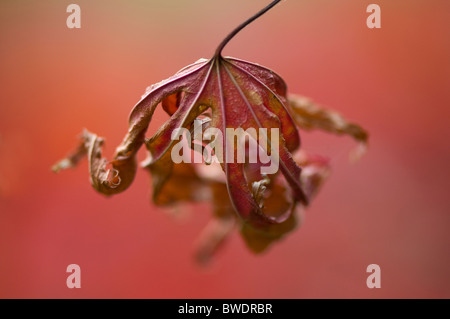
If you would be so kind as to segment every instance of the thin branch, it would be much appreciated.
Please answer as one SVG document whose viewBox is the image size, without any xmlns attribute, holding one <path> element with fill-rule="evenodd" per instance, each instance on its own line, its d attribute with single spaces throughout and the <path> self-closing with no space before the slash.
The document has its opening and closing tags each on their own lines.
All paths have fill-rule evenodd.
<svg viewBox="0 0 450 319">
<path fill-rule="evenodd" d="M 224 39 L 217 49 L 214 56 L 215 57 L 217 58 L 221 56 L 221 53 L 223 49 L 233 37 L 248 25 L 271 9 L 282 0 L 275 0 L 270 4 L 259 12 L 250 18 L 240 25 Z"/>
</svg>

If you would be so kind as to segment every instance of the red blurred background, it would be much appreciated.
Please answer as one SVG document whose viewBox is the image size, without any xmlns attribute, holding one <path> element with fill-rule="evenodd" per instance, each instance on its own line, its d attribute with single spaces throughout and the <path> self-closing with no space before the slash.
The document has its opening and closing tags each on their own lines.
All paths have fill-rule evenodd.
<svg viewBox="0 0 450 319">
<path fill-rule="evenodd" d="M 140 170 L 134 183 L 124 194 L 109 198 L 99 195 L 89 185 L 86 161 L 76 169 L 56 175 L 49 168 L 77 144 L 76 136 L 85 127 L 106 138 L 105 155 L 110 156 L 126 132 L 128 114 L 148 85 L 158 82 L 201 57 L 209 58 L 222 38 L 238 24 L 267 4 L 268 0 L 159 0 L 149 1 L 77 0 L 82 16 L 82 29 L 67 29 L 66 24 L 68 1 L 41 1 L 1 0 L 0 8 L 0 297 L 5 298 L 301 298 L 373 298 L 450 297 L 450 214 L 449 181 L 450 29 L 450 2 L 446 0 L 376 0 L 382 10 L 382 29 L 371 30 L 366 27 L 366 8 L 370 1 L 286 0 L 246 29 L 226 47 L 225 54 L 259 63 L 273 69 L 286 79 L 290 91 L 312 97 L 321 104 L 331 107 L 368 129 L 371 134 L 369 152 L 358 164 L 350 165 L 347 154 L 354 144 L 349 138 L 317 133 L 302 133 L 303 147 L 309 151 L 330 156 L 333 167 L 333 174 L 307 212 L 303 226 L 262 256 L 255 256 L 247 250 L 239 235 L 235 233 L 210 267 L 201 269 L 192 259 L 193 243 L 209 219 L 208 204 L 181 207 L 181 217 L 174 220 L 162 209 L 154 207 L 149 200 L 149 176 Z M 66 266 L 73 263 L 80 265 L 82 289 L 66 288 Z M 381 289 L 368 289 L 366 267 L 373 262 L 381 266 Z M 166 118 L 160 111 L 150 126 L 153 133 Z"/>
</svg>

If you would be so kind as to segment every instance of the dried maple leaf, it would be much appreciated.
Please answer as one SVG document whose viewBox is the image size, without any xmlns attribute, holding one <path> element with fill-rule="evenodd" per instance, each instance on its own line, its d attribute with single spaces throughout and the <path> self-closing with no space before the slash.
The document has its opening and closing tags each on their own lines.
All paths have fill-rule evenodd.
<svg viewBox="0 0 450 319">
<path fill-rule="evenodd" d="M 317 128 L 340 134 L 349 134 L 364 142 L 368 137 L 362 129 L 347 122 L 333 113 L 301 102 L 297 97 L 287 97 L 287 86 L 280 76 L 265 67 L 249 62 L 229 57 L 223 57 L 221 53 L 226 44 L 243 28 L 276 5 L 281 0 L 276 0 L 234 30 L 219 46 L 211 59 L 201 59 L 181 70 L 173 76 L 148 88 L 145 94 L 133 109 L 129 119 L 129 130 L 123 141 L 116 150 L 113 161 L 108 161 L 101 156 L 102 139 L 87 131 L 83 131 L 82 142 L 75 152 L 52 168 L 56 171 L 75 166 L 84 155 L 88 156 L 91 184 L 96 190 L 105 195 L 117 194 L 127 189 L 134 179 L 137 167 L 136 153 L 144 143 L 150 154 L 144 165 L 152 176 L 154 204 L 167 205 L 185 201 L 210 200 L 214 208 L 214 218 L 199 241 L 198 256 L 200 260 L 208 260 L 235 226 L 239 225 L 243 237 L 250 248 L 256 252 L 264 251 L 269 244 L 295 228 L 297 221 L 296 210 L 304 208 L 328 174 L 328 161 L 303 154 L 296 160 L 292 155 L 301 146 L 296 124 L 305 129 Z M 280 171 L 270 175 L 261 174 L 260 169 L 263 165 L 260 158 L 253 164 L 247 159 L 242 163 L 226 161 L 220 163 L 225 178 L 211 177 L 211 174 L 200 173 L 195 164 L 174 164 L 171 155 L 175 142 L 172 138 L 172 133 L 181 128 L 193 129 L 194 120 L 202 118 L 200 137 L 204 137 L 207 128 L 215 128 L 223 132 L 229 129 L 279 129 L 279 137 L 263 132 L 267 153 L 278 158 Z M 171 117 L 149 140 L 145 136 L 155 110 L 159 104 Z M 226 160 L 228 155 L 238 156 L 238 151 L 223 134 L 221 142 Z M 205 145 L 198 148 L 193 140 L 190 146 L 193 150 L 202 152 Z"/>
<path fill-rule="evenodd" d="M 341 115 L 337 112 L 326 109 L 316 104 L 309 98 L 302 96 L 290 94 L 288 98 L 288 105 L 289 111 L 293 116 L 294 120 L 299 128 L 310 131 L 310 130 L 319 129 L 339 135 L 350 135 L 359 143 L 359 147 L 355 151 L 351 153 L 351 159 L 355 161 L 359 159 L 366 151 L 368 139 L 368 133 L 363 128 L 356 124 L 350 123 Z"/>
</svg>

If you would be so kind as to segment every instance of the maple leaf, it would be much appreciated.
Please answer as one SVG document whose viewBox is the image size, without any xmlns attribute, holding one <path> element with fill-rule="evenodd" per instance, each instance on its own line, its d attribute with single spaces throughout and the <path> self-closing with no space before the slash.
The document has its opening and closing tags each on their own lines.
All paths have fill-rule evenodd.
<svg viewBox="0 0 450 319">
<path fill-rule="evenodd" d="M 85 129 L 81 137 L 82 142 L 74 152 L 53 167 L 54 172 L 75 166 L 83 156 L 88 156 L 91 184 L 99 192 L 106 195 L 113 195 L 126 190 L 133 181 L 137 168 L 136 154 L 142 145 L 146 146 L 150 157 L 142 164 L 151 174 L 153 186 L 153 202 L 158 205 L 168 205 L 186 201 L 209 200 L 214 208 L 213 220 L 201 237 L 197 257 L 207 261 L 237 224 L 246 243 L 255 252 L 264 251 L 272 242 L 281 238 L 298 224 L 296 211 L 305 207 L 328 175 L 328 162 L 322 158 L 309 156 L 302 152 L 295 159 L 293 155 L 301 146 L 297 126 L 307 129 L 316 128 L 339 134 L 349 134 L 364 143 L 368 140 L 363 128 L 346 122 L 342 117 L 295 96 L 288 96 L 286 84 L 279 75 L 269 69 L 257 64 L 234 58 L 221 56 L 223 48 L 239 31 L 280 2 L 276 0 L 235 29 L 219 46 L 211 59 L 202 59 L 184 68 L 171 77 L 150 87 L 133 109 L 129 118 L 129 129 L 122 143 L 117 147 L 113 160 L 109 161 L 101 157 L 103 139 Z M 193 130 L 194 121 L 200 119 L 202 123 L 201 138 L 205 137 L 206 129 L 214 128 L 224 132 L 228 129 L 278 129 L 280 133 L 277 138 L 270 133 L 262 133 L 265 140 L 267 153 L 279 159 L 279 172 L 269 175 L 259 173 L 263 164 L 259 158 L 254 164 L 248 160 L 248 153 L 243 163 L 224 161 L 217 167 L 209 165 L 208 170 L 223 170 L 222 176 L 207 174 L 196 165 L 173 162 L 171 154 L 176 141 L 172 139 L 173 133 L 182 128 Z M 146 138 L 147 129 L 158 104 L 171 116 L 152 137 Z M 224 133 L 220 142 L 223 146 L 225 158 L 238 156 L 238 151 Z M 199 151 L 192 140 L 191 149 Z"/>
</svg>

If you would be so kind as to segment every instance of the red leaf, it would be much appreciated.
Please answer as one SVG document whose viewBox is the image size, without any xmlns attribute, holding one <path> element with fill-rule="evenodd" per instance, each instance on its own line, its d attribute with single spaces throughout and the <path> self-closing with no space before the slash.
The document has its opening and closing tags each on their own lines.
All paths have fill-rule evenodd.
<svg viewBox="0 0 450 319">
<path fill-rule="evenodd" d="M 257 64 L 221 55 L 222 49 L 239 31 L 277 4 L 281 0 L 276 0 L 237 28 L 221 43 L 211 59 L 202 59 L 184 68 L 171 77 L 148 88 L 145 94 L 132 110 L 129 120 L 129 129 L 123 141 L 116 150 L 113 161 L 101 158 L 102 139 L 87 131 L 83 132 L 81 144 L 73 154 L 53 167 L 55 171 L 76 165 L 83 155 L 88 155 L 91 184 L 98 192 L 108 195 L 120 193 L 132 183 L 136 172 L 136 153 L 144 143 L 149 152 L 149 157 L 144 164 L 152 175 L 154 204 L 167 205 L 185 201 L 211 200 L 214 208 L 214 218 L 199 243 L 198 258 L 206 261 L 216 250 L 237 223 L 248 246 L 256 253 L 265 250 L 270 243 L 281 238 L 288 232 L 294 229 L 298 222 L 296 211 L 305 207 L 328 175 L 328 162 L 320 157 L 307 156 L 302 152 L 295 161 L 292 154 L 301 146 L 296 124 L 305 129 L 316 128 L 339 134 L 350 134 L 363 143 L 367 142 L 367 133 L 357 125 L 348 123 L 334 112 L 323 109 L 293 96 L 287 97 L 287 86 L 280 76 L 269 69 Z M 172 133 L 181 128 L 193 130 L 195 120 L 203 116 L 200 138 L 206 137 L 206 129 L 215 128 L 223 132 L 224 160 L 221 166 L 225 176 L 223 180 L 201 174 L 190 164 L 174 164 L 170 155 L 176 141 L 172 140 Z M 226 131 L 230 129 L 268 129 L 259 132 L 267 142 L 266 151 L 279 160 L 280 174 L 276 173 L 266 176 L 259 171 L 263 164 L 259 158 L 256 163 L 250 163 L 247 155 L 245 163 L 227 160 L 231 154 L 235 160 L 239 152 L 236 147 L 231 147 Z M 158 104 L 171 116 L 149 140 L 144 137 Z M 278 137 L 270 132 L 273 127 L 281 132 Z M 192 141 L 191 147 L 196 150 L 196 141 Z M 235 212 L 241 217 L 236 219 Z"/>
</svg>

